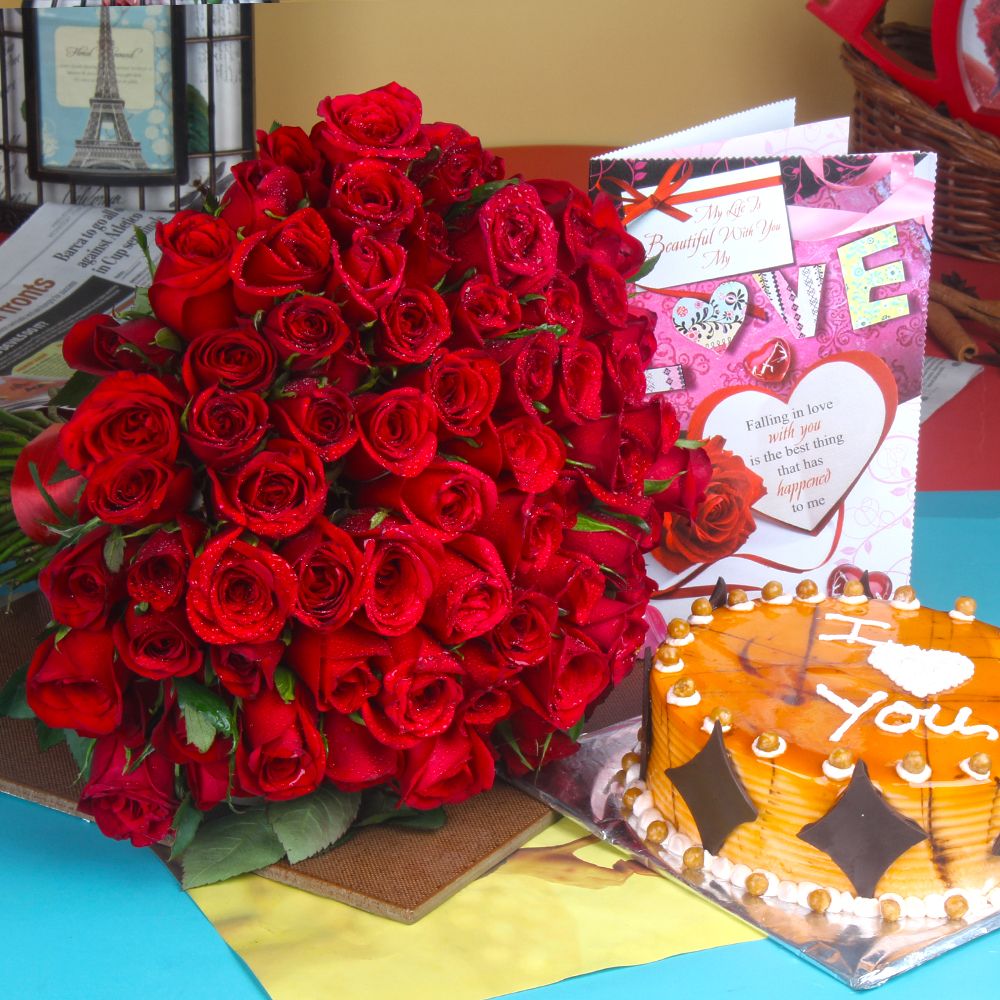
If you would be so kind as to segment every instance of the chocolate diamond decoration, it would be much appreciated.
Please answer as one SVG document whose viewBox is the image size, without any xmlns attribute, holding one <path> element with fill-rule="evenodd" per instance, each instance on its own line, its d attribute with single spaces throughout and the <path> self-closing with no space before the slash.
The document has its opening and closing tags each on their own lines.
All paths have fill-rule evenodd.
<svg viewBox="0 0 1000 1000">
<path fill-rule="evenodd" d="M 642 718 L 641 729 L 642 735 L 640 751 L 640 779 L 646 780 L 647 774 L 649 751 L 651 740 L 651 716 L 649 690 L 649 684 L 652 667 L 652 650 L 647 647 L 642 660 L 642 685 L 641 690 L 643 694 L 642 707 Z"/>
<path fill-rule="evenodd" d="M 994 843 L 992 850 L 992 854 L 995 856 L 1000 856 L 1000 836 L 999 834 Z"/>
<path fill-rule="evenodd" d="M 798 837 L 828 855 L 850 880 L 859 896 L 873 898 L 878 881 L 896 859 L 927 836 L 919 824 L 901 814 L 890 806 L 872 784 L 865 764 L 859 760 L 847 788 L 832 808 L 820 819 L 802 828 Z"/>
<path fill-rule="evenodd" d="M 716 855 L 736 826 L 756 820 L 758 812 L 734 768 L 725 747 L 721 726 L 717 720 L 705 746 L 685 764 L 666 769 L 665 773 L 685 801 L 697 826 L 702 845 L 711 854 Z"/>
<path fill-rule="evenodd" d="M 713 610 L 717 610 L 722 607 L 726 606 L 728 595 L 728 587 L 724 579 L 721 575 L 717 580 L 712 593 L 708 599 Z"/>
</svg>

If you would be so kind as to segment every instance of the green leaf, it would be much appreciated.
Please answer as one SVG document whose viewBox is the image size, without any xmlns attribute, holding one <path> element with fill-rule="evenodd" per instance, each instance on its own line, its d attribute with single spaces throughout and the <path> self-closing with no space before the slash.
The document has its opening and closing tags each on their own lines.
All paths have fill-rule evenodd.
<svg viewBox="0 0 1000 1000">
<path fill-rule="evenodd" d="M 515 330 L 498 336 L 492 339 L 496 340 L 513 339 L 522 339 L 540 333 L 552 333 L 554 336 L 559 337 L 566 335 L 567 331 L 564 325 L 546 323 L 532 327 Z"/>
<path fill-rule="evenodd" d="M 51 400 L 50 405 L 56 407 L 76 408 L 100 382 L 100 376 L 80 371 L 74 373 L 66 383 L 55 395 Z"/>
<path fill-rule="evenodd" d="M 290 703 L 294 700 L 295 684 L 295 675 L 287 667 L 279 666 L 275 673 L 275 687 L 282 699 L 286 703 Z"/>
<path fill-rule="evenodd" d="M 60 461 L 55 471 L 49 479 L 49 486 L 76 478 L 79 474 L 68 466 L 65 462 Z"/>
<path fill-rule="evenodd" d="M 40 719 L 35 719 L 36 733 L 39 749 L 43 752 L 65 741 L 65 731 L 61 729 L 53 729 L 43 723 Z"/>
<path fill-rule="evenodd" d="M 140 287 L 136 289 L 134 305 L 131 308 L 115 315 L 127 320 L 148 317 L 154 315 L 148 297 L 148 289 Z"/>
<path fill-rule="evenodd" d="M 145 231 L 137 226 L 133 226 L 133 231 L 135 239 L 146 261 L 151 278 L 155 275 L 155 269 L 149 249 L 148 240 Z"/>
<path fill-rule="evenodd" d="M 96 745 L 96 739 L 92 738 L 82 737 L 72 730 L 65 730 L 65 737 L 67 745 L 79 769 L 79 777 L 84 778 L 89 777 L 89 772 L 94 749 Z"/>
<path fill-rule="evenodd" d="M 206 99 L 199 89 L 188 82 L 186 89 L 188 154 L 191 155 L 208 153 L 210 149 L 210 131 L 209 127 L 210 117 L 209 107 Z"/>
<path fill-rule="evenodd" d="M 226 736 L 233 737 L 235 733 L 235 728 L 231 710 L 225 701 L 219 694 L 188 678 L 180 678 L 173 681 L 179 707 L 183 710 L 192 709 L 204 715 L 216 731 Z"/>
<path fill-rule="evenodd" d="M 169 860 L 173 861 L 180 857 L 190 845 L 206 815 L 195 807 L 190 796 L 186 795 L 175 813 L 172 826 L 175 832 L 175 839 L 170 851 Z"/>
<path fill-rule="evenodd" d="M 644 495 L 648 497 L 659 494 L 670 488 L 677 479 L 677 475 L 665 480 L 644 480 Z"/>
<path fill-rule="evenodd" d="M 167 327 L 161 327 L 154 336 L 154 343 L 159 346 L 167 350 L 182 353 L 185 349 L 185 343 L 179 336 Z"/>
<path fill-rule="evenodd" d="M 548 414 L 551 412 L 550 408 L 543 402 L 538 400 L 534 400 L 533 405 L 535 409 L 544 414 Z"/>
<path fill-rule="evenodd" d="M 285 853 L 284 848 L 268 822 L 264 806 L 254 806 L 240 813 L 227 812 L 202 824 L 181 858 L 183 873 L 182 886 L 186 889 L 208 884 L 262 868 L 279 861 Z"/>
<path fill-rule="evenodd" d="M 281 123 L 277 120 L 273 120 L 269 129 L 269 134 L 274 132 L 281 127 Z"/>
<path fill-rule="evenodd" d="M 27 702 L 25 684 L 28 668 L 27 664 L 15 671 L 0 692 L 0 716 L 19 719 L 30 719 L 35 717 Z"/>
<path fill-rule="evenodd" d="M 649 274 L 654 268 L 662 255 L 662 251 L 654 256 L 646 259 L 644 261 L 633 275 L 629 276 L 626 280 L 631 283 L 637 283 Z"/>
<path fill-rule="evenodd" d="M 581 719 L 578 723 L 566 731 L 566 735 L 575 742 L 579 742 L 580 737 L 583 731 L 585 720 Z"/>
<path fill-rule="evenodd" d="M 373 530 L 379 527 L 384 522 L 390 512 L 383 508 L 376 512 L 371 518 L 369 528 Z"/>
<path fill-rule="evenodd" d="M 71 523 L 55 501 L 51 496 L 42 482 L 40 473 L 35 462 L 28 462 L 29 472 L 36 488 L 53 513 L 56 519 L 55 524 L 66 524 Z"/>
<path fill-rule="evenodd" d="M 675 446 L 679 448 L 692 450 L 701 448 L 707 443 L 704 441 L 679 439 L 674 442 Z"/>
<path fill-rule="evenodd" d="M 310 795 L 287 801 L 268 803 L 267 812 L 272 828 L 285 849 L 289 863 L 295 864 L 328 848 L 345 833 L 357 815 L 361 799 L 361 795 L 341 792 L 328 785 L 323 785 Z"/>
<path fill-rule="evenodd" d="M 186 730 L 187 743 L 194 746 L 199 752 L 204 753 L 208 751 L 214 742 L 217 730 L 208 715 L 188 705 L 181 708 Z"/>
<path fill-rule="evenodd" d="M 628 537 L 628 533 L 619 527 L 597 520 L 585 515 L 578 514 L 572 530 L 584 532 L 616 532 Z"/>
<path fill-rule="evenodd" d="M 459 208 L 463 211 L 480 204 L 486 201 L 502 188 L 519 183 L 519 178 L 513 177 L 484 183 L 476 187 L 472 190 L 468 199 Z"/>
<path fill-rule="evenodd" d="M 119 573 L 123 563 L 125 550 L 125 539 L 121 528 L 116 526 L 107 537 L 103 549 L 103 558 L 110 573 Z"/>
<path fill-rule="evenodd" d="M 545 300 L 546 296 L 540 293 L 531 293 L 520 297 L 519 302 L 522 306 L 533 301 Z"/>
</svg>

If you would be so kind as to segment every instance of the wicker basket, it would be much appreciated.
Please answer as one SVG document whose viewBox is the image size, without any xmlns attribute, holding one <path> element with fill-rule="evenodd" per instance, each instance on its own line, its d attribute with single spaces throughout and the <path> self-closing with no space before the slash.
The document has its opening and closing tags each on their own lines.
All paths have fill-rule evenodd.
<svg viewBox="0 0 1000 1000">
<path fill-rule="evenodd" d="M 938 153 L 934 222 L 934 250 L 979 260 L 1000 262 L 1000 139 L 935 110 L 895 82 L 852 47 L 845 45 L 841 56 L 856 85 L 851 138 L 852 149 L 861 152 L 904 150 L 932 150 Z M 887 24 L 880 30 L 887 45 L 920 67 L 931 68 L 930 45 L 928 32 L 902 24 Z"/>
</svg>

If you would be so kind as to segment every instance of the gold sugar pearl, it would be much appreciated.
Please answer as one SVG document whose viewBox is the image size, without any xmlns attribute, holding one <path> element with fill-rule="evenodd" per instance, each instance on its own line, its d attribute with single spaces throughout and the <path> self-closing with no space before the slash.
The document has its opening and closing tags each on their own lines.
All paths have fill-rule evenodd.
<svg viewBox="0 0 1000 1000">
<path fill-rule="evenodd" d="M 775 732 L 767 731 L 760 734 L 755 741 L 756 748 L 760 751 L 767 753 L 778 750 L 780 746 L 780 738 Z"/>
<path fill-rule="evenodd" d="M 748 894 L 754 897 L 762 897 L 767 891 L 769 884 L 767 877 L 763 874 L 759 872 L 753 872 L 746 877 L 745 889 Z"/>
<path fill-rule="evenodd" d="M 690 633 L 691 629 L 689 623 L 683 619 L 679 618 L 673 618 L 670 622 L 667 628 L 667 633 L 669 637 L 676 640 L 685 638 Z"/>
<path fill-rule="evenodd" d="M 969 906 L 968 902 L 964 896 L 955 894 L 950 896 L 945 900 L 944 905 L 945 913 L 950 920 L 958 920 L 964 917 L 969 910 Z"/>
<path fill-rule="evenodd" d="M 769 581 L 762 587 L 761 594 L 764 600 L 773 600 L 782 595 L 783 591 L 782 583 L 776 581 Z"/>
<path fill-rule="evenodd" d="M 672 691 L 675 696 L 679 698 L 688 698 L 696 693 L 696 686 L 694 681 L 689 677 L 682 677 L 673 684 Z"/>
<path fill-rule="evenodd" d="M 621 768 L 627 771 L 631 766 L 641 764 L 641 757 L 636 752 L 628 752 L 621 758 Z"/>
<path fill-rule="evenodd" d="M 846 769 L 852 766 L 854 759 L 852 752 L 844 747 L 836 747 L 830 754 L 828 760 L 832 767 L 839 769 Z"/>
<path fill-rule="evenodd" d="M 661 820 L 656 820 L 649 824 L 646 833 L 646 842 L 654 846 L 659 846 L 666 840 L 669 830 L 665 821 Z"/>
<path fill-rule="evenodd" d="M 891 898 L 880 900 L 880 911 L 883 921 L 891 923 L 898 922 L 902 915 L 902 909 L 898 901 Z"/>
<path fill-rule="evenodd" d="M 712 722 L 719 722 L 724 728 L 732 725 L 733 714 L 728 708 L 722 707 L 716 707 L 709 713 L 709 717 Z"/>
<path fill-rule="evenodd" d="M 843 590 L 843 596 L 848 597 L 857 597 L 864 596 L 864 587 L 860 580 L 850 580 L 845 583 Z"/>
<path fill-rule="evenodd" d="M 711 616 L 714 611 L 710 602 L 707 598 L 701 597 L 694 600 L 691 607 L 692 614 L 699 617 L 704 617 Z"/>
<path fill-rule="evenodd" d="M 622 800 L 623 811 L 630 812 L 636 800 L 642 793 L 642 789 L 633 786 L 629 788 L 624 792 Z"/>
<path fill-rule="evenodd" d="M 821 914 L 826 912 L 832 904 L 832 899 L 830 894 L 825 888 L 819 888 L 810 892 L 807 897 L 807 902 L 811 910 L 816 913 Z"/>
<path fill-rule="evenodd" d="M 899 586 L 894 593 L 894 600 L 901 603 L 910 603 L 917 599 L 914 588 L 910 586 Z"/>
<path fill-rule="evenodd" d="M 990 755 L 983 752 L 979 752 L 971 756 L 968 761 L 968 768 L 977 774 L 986 775 L 990 773 L 992 767 L 992 763 Z"/>
<path fill-rule="evenodd" d="M 700 870 L 704 868 L 705 860 L 705 853 L 703 848 L 699 846 L 692 846 L 686 849 L 682 857 L 682 864 L 685 869 L 696 870 Z"/>
<path fill-rule="evenodd" d="M 816 583 L 810 579 L 804 579 L 797 584 L 796 589 L 796 596 L 802 599 L 811 599 L 818 595 L 818 588 Z"/>
<path fill-rule="evenodd" d="M 729 591 L 726 604 L 730 607 L 748 603 L 748 598 L 746 592 L 739 589 L 736 589 Z"/>
<path fill-rule="evenodd" d="M 664 666 L 670 666 L 676 664 L 680 658 L 680 654 L 676 647 L 671 646 L 667 644 L 663 644 L 658 649 L 656 655 L 657 662 Z"/>
<path fill-rule="evenodd" d="M 966 596 L 959 596 L 955 602 L 955 610 L 962 614 L 971 616 L 975 615 L 977 608 L 977 603 L 973 598 Z"/>
<path fill-rule="evenodd" d="M 618 770 L 613 777 L 613 782 L 620 785 L 624 784 L 626 776 L 625 770 Z"/>
<path fill-rule="evenodd" d="M 919 774 L 926 768 L 926 760 L 923 754 L 919 751 L 914 750 L 907 753 L 903 758 L 901 762 L 901 767 L 907 772 L 914 775 Z"/>
</svg>

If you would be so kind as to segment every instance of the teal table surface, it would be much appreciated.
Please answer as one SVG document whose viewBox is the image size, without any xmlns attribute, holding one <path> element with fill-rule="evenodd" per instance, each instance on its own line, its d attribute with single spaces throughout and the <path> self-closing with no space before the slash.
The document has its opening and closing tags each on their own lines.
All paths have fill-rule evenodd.
<svg viewBox="0 0 1000 1000">
<path fill-rule="evenodd" d="M 154 854 L 105 839 L 91 824 L 0 794 L 0 999 L 9 1000 L 262 1000 L 267 996 L 243 962 L 224 943 Z M 678 956 L 648 965 L 604 971 L 517 995 L 532 1000 L 674 996 L 687 1000 L 733 996 L 751 1000 L 821 1000 L 851 997 L 851 990 L 767 940 Z M 924 604 L 948 609 L 959 592 L 977 596 L 981 618 L 1000 624 L 1000 492 L 925 493 L 918 496 L 913 581 Z M 920 1000 L 940 994 L 968 1000 L 1000 996 L 1000 934 L 993 934 L 963 947 L 879 988 L 879 1000 Z M 442 994 L 446 993 L 447 955 L 442 953 Z M 406 996 L 394 988 L 391 996 Z"/>
</svg>

